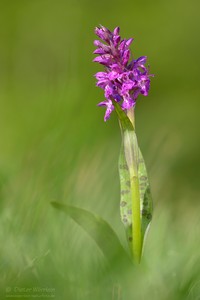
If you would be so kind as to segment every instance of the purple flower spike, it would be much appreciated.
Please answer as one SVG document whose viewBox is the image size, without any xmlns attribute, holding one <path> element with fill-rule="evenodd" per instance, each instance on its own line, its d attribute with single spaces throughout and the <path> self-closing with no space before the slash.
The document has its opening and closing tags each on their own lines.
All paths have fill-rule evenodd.
<svg viewBox="0 0 200 300">
<path fill-rule="evenodd" d="M 94 44 L 97 48 L 93 53 L 99 55 L 93 61 L 101 64 L 105 66 L 105 72 L 100 72 L 96 73 L 97 84 L 96 85 L 104 90 L 106 100 L 98 104 L 98 106 L 106 106 L 106 111 L 104 121 L 108 120 L 114 108 L 113 101 L 118 102 L 123 110 L 127 111 L 128 110 L 135 106 L 137 98 L 141 94 L 147 97 L 150 86 L 150 77 L 151 75 L 145 65 L 147 57 L 143 56 L 135 60 L 133 59 L 129 62 L 131 55 L 130 46 L 133 41 L 133 38 L 127 39 L 121 39 L 119 33 L 121 28 L 116 27 L 113 32 L 103 26 L 95 27 L 95 33 L 103 42 L 95 39 Z"/>
</svg>

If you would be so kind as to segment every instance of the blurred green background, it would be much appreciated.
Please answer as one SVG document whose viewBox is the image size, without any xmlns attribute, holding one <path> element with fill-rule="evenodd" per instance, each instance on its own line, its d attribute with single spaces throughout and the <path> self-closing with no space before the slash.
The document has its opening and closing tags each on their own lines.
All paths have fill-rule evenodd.
<svg viewBox="0 0 200 300">
<path fill-rule="evenodd" d="M 48 295 L 55 299 L 84 300 L 96 299 L 127 300 L 200 299 L 200 184 L 199 98 L 200 32 L 199 16 L 200 2 L 196 0 L 142 1 L 131 1 L 57 0 L 1 0 L 0 5 L 0 189 L 0 279 L 1 300 L 11 298 L 11 294 L 23 298 L 32 299 L 33 293 L 23 292 L 23 288 L 50 288 L 50 292 L 41 294 L 41 298 Z M 133 274 L 126 274 L 129 279 L 129 294 L 125 297 L 117 283 L 112 280 L 105 269 L 105 260 L 93 240 L 74 222 L 51 207 L 50 200 L 62 201 L 94 212 L 109 222 L 125 245 L 126 241 L 119 214 L 119 185 L 117 163 L 120 146 L 120 133 L 114 112 L 108 123 L 103 122 L 104 109 L 95 107 L 97 103 L 103 100 L 103 91 L 95 87 L 93 74 L 103 68 L 92 62 L 93 56 L 94 27 L 101 24 L 111 29 L 119 25 L 124 38 L 135 37 L 132 49 L 135 58 L 146 54 L 154 77 L 148 99 L 141 96 L 136 109 L 136 123 L 139 142 L 148 168 L 154 201 L 154 216 L 147 240 L 142 263 Z"/>
</svg>

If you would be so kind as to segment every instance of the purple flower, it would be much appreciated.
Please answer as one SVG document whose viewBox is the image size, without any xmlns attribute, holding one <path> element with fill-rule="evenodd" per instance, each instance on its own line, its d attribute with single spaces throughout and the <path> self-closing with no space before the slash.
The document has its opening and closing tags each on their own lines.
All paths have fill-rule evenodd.
<svg viewBox="0 0 200 300">
<path fill-rule="evenodd" d="M 107 121 L 111 113 L 114 109 L 113 100 L 119 103 L 122 109 L 126 111 L 135 106 L 137 97 L 141 94 L 147 97 L 150 86 L 150 76 L 154 76 L 149 74 L 148 70 L 145 66 L 147 57 L 143 56 L 135 60 L 133 59 L 129 62 L 131 56 L 131 52 L 129 48 L 133 40 L 132 38 L 128 39 L 121 39 L 119 33 L 121 28 L 116 27 L 113 32 L 103 26 L 95 27 L 95 33 L 103 42 L 95 39 L 94 44 L 97 48 L 93 53 L 99 55 L 92 61 L 102 64 L 105 68 L 105 72 L 99 72 L 95 74 L 97 81 L 96 85 L 104 90 L 105 100 L 97 105 L 106 107 L 106 111 L 104 121 Z"/>
</svg>

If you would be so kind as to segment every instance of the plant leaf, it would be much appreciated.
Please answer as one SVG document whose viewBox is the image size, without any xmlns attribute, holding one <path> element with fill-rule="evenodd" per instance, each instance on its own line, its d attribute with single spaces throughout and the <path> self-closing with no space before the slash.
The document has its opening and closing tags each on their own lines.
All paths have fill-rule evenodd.
<svg viewBox="0 0 200 300">
<path fill-rule="evenodd" d="M 122 133 L 122 137 L 123 141 L 120 153 L 119 160 L 119 171 L 121 192 L 120 209 L 121 219 L 126 231 L 127 238 L 129 246 L 132 252 L 132 228 L 134 221 L 132 213 L 132 200 L 131 179 L 133 176 L 137 176 L 139 181 L 140 215 L 141 219 L 141 250 L 144 243 L 145 233 L 146 233 L 152 217 L 152 199 L 150 191 L 150 187 L 147 174 L 145 163 L 141 152 L 138 146 L 137 138 L 132 122 L 126 114 L 117 103 L 113 100 L 113 104 L 117 113 Z"/>
<path fill-rule="evenodd" d="M 130 260 L 126 252 L 120 242 L 116 234 L 109 224 L 104 220 L 100 217 L 84 209 L 57 202 L 51 202 L 54 208 L 58 209 L 66 213 L 70 217 L 88 233 L 91 238 L 95 241 L 99 248 L 103 253 L 106 258 L 111 265 L 117 261 L 121 264 L 125 263 L 126 265 L 130 265 Z"/>
<path fill-rule="evenodd" d="M 121 196 L 120 201 L 120 213 L 122 222 L 125 228 L 127 239 L 129 246 L 129 247 L 132 252 L 132 206 L 131 193 L 130 176 L 129 172 L 124 153 L 124 149 L 123 142 L 121 148 L 121 149 L 119 157 L 119 166 L 120 188 L 120 192 Z"/>
<path fill-rule="evenodd" d="M 146 168 L 144 160 L 141 152 L 139 148 L 139 163 L 138 174 L 139 178 L 140 194 L 141 213 L 142 215 L 142 236 L 143 242 L 144 244 L 145 234 L 147 231 L 148 227 L 150 224 L 152 217 L 153 206 L 152 199 L 148 177 Z"/>
</svg>

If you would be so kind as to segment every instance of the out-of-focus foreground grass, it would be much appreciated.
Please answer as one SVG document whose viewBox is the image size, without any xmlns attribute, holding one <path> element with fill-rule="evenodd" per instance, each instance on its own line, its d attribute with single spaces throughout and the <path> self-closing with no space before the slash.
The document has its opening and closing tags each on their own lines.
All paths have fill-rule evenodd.
<svg viewBox="0 0 200 300">
<path fill-rule="evenodd" d="M 200 242 L 200 190 L 199 186 L 200 172 L 199 112 L 200 108 L 199 95 L 200 90 L 199 79 L 199 12 L 200 6 L 198 1 L 127 1 L 117 4 L 114 0 L 97 2 L 88 0 L 79 1 L 23 0 L 14 1 L 10 0 L 0 2 L 0 191 L 0 269 L 1 299 L 17 296 L 28 299 L 33 297 L 33 288 L 50 288 L 51 292 L 41 292 L 41 297 L 53 296 L 57 299 L 81 300 L 100 299 L 122 299 L 123 292 L 119 284 L 108 274 L 104 258 L 94 242 L 74 222 L 52 208 L 50 204 L 52 200 L 61 201 L 93 211 L 108 221 L 118 234 L 123 244 L 126 243 L 119 215 L 119 186 L 117 164 L 120 145 L 120 134 L 115 114 L 107 123 L 103 122 L 104 110 L 95 106 L 103 99 L 103 92 L 95 88 L 94 73 L 100 70 L 98 66 L 92 63 L 93 39 L 93 28 L 100 23 L 112 29 L 119 24 L 123 37 L 136 37 L 132 47 L 134 56 L 148 55 L 151 71 L 155 75 L 148 98 L 141 97 L 136 110 L 136 124 L 139 141 L 149 172 L 154 200 L 154 215 L 141 265 L 133 273 L 120 275 L 127 278 L 128 293 L 124 299 L 144 300 L 179 299 L 200 300 L 200 260 L 199 256 Z M 30 287 L 30 292 L 22 290 Z"/>
</svg>

